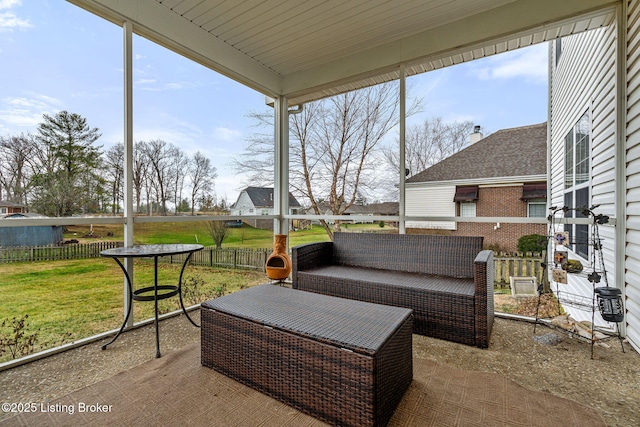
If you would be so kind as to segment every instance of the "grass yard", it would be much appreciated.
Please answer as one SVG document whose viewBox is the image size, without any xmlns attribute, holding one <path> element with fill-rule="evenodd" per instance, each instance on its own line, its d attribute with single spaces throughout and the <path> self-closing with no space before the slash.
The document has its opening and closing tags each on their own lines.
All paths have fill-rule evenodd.
<svg viewBox="0 0 640 427">
<path fill-rule="evenodd" d="M 208 233 L 205 222 L 170 222 L 171 217 L 166 217 L 169 222 L 153 223 L 136 223 L 134 230 L 135 244 L 199 243 L 205 246 L 214 246 L 214 241 Z M 223 243 L 223 247 L 260 248 L 271 248 L 273 244 L 273 232 L 244 225 L 240 228 L 230 228 L 228 236 Z M 123 225 L 83 225 L 81 226 L 68 226 L 65 235 L 65 239 L 76 239 L 84 243 L 98 240 L 123 240 Z M 294 231 L 289 233 L 290 246 L 319 241 L 328 241 L 329 237 L 321 226 L 315 225 L 310 229 Z M 343 231 L 367 231 L 396 230 L 388 226 L 382 229 L 376 224 L 342 224 Z M 91 231 L 93 231 L 93 237 L 88 237 Z"/>
<path fill-rule="evenodd" d="M 33 351 L 39 351 L 120 327 L 123 319 L 123 273 L 112 259 L 91 259 L 25 263 L 0 264 L 0 293 L 2 297 L 0 308 L 0 324 L 5 323 L 0 329 L 0 362 L 12 359 L 12 355 L 5 351 L 7 341 L 15 340 L 16 333 L 11 326 L 11 319 L 21 319 L 27 314 L 26 327 L 17 331 L 18 335 L 23 333 L 21 340 L 35 333 L 37 338 Z M 187 266 L 183 280 L 185 306 L 193 305 L 222 294 L 235 291 L 266 281 L 264 271 L 219 269 L 207 267 Z M 134 232 L 135 244 L 197 243 L 207 246 L 215 245 L 204 222 L 136 223 Z M 231 228 L 223 247 L 255 248 L 273 248 L 273 231 L 244 226 L 240 228 Z M 123 225 L 81 226 L 68 226 L 64 239 L 77 239 L 81 243 L 100 241 L 123 241 Z M 290 232 L 290 246 L 330 240 L 322 227 L 314 226 L 308 230 Z M 135 261 L 134 282 L 136 288 L 151 286 L 153 282 L 153 265 L 151 259 L 139 259 Z M 159 264 L 159 284 L 177 284 L 181 265 Z M 153 317 L 153 302 L 137 302 L 133 304 L 135 322 Z M 159 302 L 160 313 L 165 313 L 179 309 L 179 299 L 174 297 Z M 377 224 L 343 224 L 345 231 L 382 230 Z"/>
<path fill-rule="evenodd" d="M 27 335 L 37 331 L 36 351 L 52 347 L 120 327 L 123 319 L 123 273 L 112 259 L 91 259 L 86 260 L 63 261 L 36 263 L 0 264 L 0 292 L 3 297 L 3 303 L 0 307 L 0 319 L 20 318 L 27 314 Z M 183 277 L 185 305 L 194 305 L 222 293 L 229 293 L 266 281 L 263 271 L 216 269 L 204 267 L 188 266 Z M 151 260 L 136 260 L 134 271 L 134 281 L 136 288 L 150 286 L 153 282 L 153 265 Z M 159 269 L 159 284 L 177 284 L 181 265 L 160 264 Z M 134 318 L 136 322 L 153 317 L 153 302 L 136 302 L 134 304 Z M 179 309 L 179 300 L 177 296 L 159 302 L 160 312 L 164 313 Z M 11 330 L 5 326 L 0 332 L 0 337 L 11 337 Z M 0 362 L 12 359 L 10 354 L 2 354 Z"/>
</svg>

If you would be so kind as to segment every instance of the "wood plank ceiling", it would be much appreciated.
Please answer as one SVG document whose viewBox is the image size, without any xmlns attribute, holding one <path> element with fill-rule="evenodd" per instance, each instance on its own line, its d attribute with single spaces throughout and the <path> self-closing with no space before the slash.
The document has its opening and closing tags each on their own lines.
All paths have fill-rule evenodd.
<svg viewBox="0 0 640 427">
<path fill-rule="evenodd" d="M 127 20 L 133 23 L 135 32 L 241 82 L 269 96 L 287 95 L 292 105 L 398 78 L 400 65 L 405 65 L 408 76 L 530 45 L 609 24 L 615 17 L 616 0 L 583 0 L 576 2 L 547 0 L 222 0 L 67 0 L 119 24 Z"/>
</svg>

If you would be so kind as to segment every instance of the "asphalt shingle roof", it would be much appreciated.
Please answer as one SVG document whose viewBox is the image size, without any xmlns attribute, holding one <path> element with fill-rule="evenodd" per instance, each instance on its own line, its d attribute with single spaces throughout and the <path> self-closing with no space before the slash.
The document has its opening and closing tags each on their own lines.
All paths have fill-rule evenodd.
<svg viewBox="0 0 640 427">
<path fill-rule="evenodd" d="M 255 187 L 248 187 L 244 190 L 253 202 L 254 206 L 259 207 L 273 207 L 273 194 L 274 190 L 273 188 Z M 295 197 L 289 192 L 289 207 L 299 207 L 301 206 Z"/>
<path fill-rule="evenodd" d="M 537 175 L 546 174 L 547 123 L 500 130 L 484 138 L 423 171 L 407 179 L 407 183 L 463 180 L 500 177 Z"/>
</svg>

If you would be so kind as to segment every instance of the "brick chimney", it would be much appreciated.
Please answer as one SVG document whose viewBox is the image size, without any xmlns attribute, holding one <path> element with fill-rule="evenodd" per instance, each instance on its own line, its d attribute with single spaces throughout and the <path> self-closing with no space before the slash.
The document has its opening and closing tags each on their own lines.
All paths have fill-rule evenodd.
<svg viewBox="0 0 640 427">
<path fill-rule="evenodd" d="M 477 125 L 474 126 L 474 131 L 470 136 L 470 145 L 471 145 L 477 142 L 483 138 L 483 134 L 480 132 L 481 128 L 481 126 Z"/>
</svg>

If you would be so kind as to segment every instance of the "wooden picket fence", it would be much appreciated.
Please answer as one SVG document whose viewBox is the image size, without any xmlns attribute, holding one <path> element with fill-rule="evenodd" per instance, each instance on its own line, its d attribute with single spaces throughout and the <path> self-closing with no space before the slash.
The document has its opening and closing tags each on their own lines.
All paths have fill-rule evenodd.
<svg viewBox="0 0 640 427">
<path fill-rule="evenodd" d="M 194 253 L 190 261 L 191 265 L 228 268 L 263 269 L 267 258 L 272 252 L 271 248 L 255 249 L 229 248 L 217 249 L 213 247 L 207 247 L 200 251 Z M 507 256 L 498 253 L 494 258 L 495 274 L 495 281 L 497 285 L 509 285 L 511 276 L 536 276 L 541 283 L 543 273 L 542 260 L 542 254 L 526 254 L 526 256 Z M 179 255 L 170 257 L 165 257 L 164 261 L 172 263 L 183 263 L 185 255 Z"/>
<path fill-rule="evenodd" d="M 544 254 L 527 254 L 524 256 L 506 256 L 503 254 L 494 254 L 495 274 L 494 280 L 497 285 L 504 286 L 509 286 L 511 276 L 520 277 L 537 277 L 538 283 L 542 283 L 544 268 L 542 265 L 544 258 Z"/>
<path fill-rule="evenodd" d="M 47 261 L 97 258 L 102 250 L 113 248 L 121 246 L 122 242 L 96 242 L 81 244 L 73 244 L 58 246 L 44 246 L 0 248 L 0 263 Z M 224 248 L 206 247 L 201 251 L 195 252 L 192 256 L 190 261 L 191 265 L 238 269 L 263 269 L 267 258 L 272 252 L 271 248 L 250 249 L 242 248 Z M 495 254 L 494 258 L 495 272 L 495 282 L 499 285 L 508 285 L 510 281 L 510 276 L 535 276 L 541 282 L 543 271 L 543 256 L 539 254 L 526 254 L 526 256 L 514 256 L 503 254 Z M 183 263 L 185 255 L 161 257 L 161 262 L 176 263 Z"/>
<path fill-rule="evenodd" d="M 203 250 L 193 253 L 190 261 L 190 265 L 238 269 L 263 269 L 268 256 L 272 253 L 273 249 L 269 248 L 254 249 L 238 248 L 227 248 L 217 249 L 214 247 L 205 247 Z M 186 255 L 176 255 L 160 258 L 161 261 L 172 263 L 183 263 Z"/>
<path fill-rule="evenodd" d="M 101 251 L 117 247 L 122 246 L 121 242 L 110 241 L 108 242 L 96 242 L 81 244 L 54 245 L 25 247 L 10 247 L 0 248 L 0 263 L 27 262 L 64 260 L 98 258 Z"/>
</svg>

